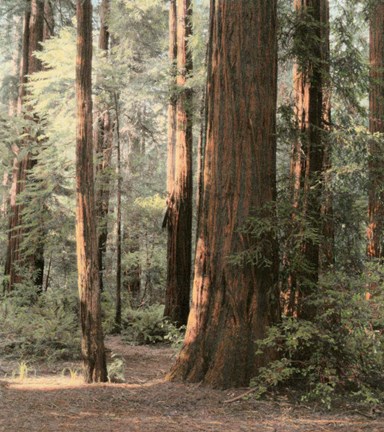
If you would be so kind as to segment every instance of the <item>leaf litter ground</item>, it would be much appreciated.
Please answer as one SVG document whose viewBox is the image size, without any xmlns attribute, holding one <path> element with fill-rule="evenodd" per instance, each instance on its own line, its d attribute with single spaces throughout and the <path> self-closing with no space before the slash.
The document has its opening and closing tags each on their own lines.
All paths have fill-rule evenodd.
<svg viewBox="0 0 384 432">
<path fill-rule="evenodd" d="M 293 404 L 281 398 L 273 401 L 239 400 L 232 403 L 225 402 L 245 393 L 246 389 L 220 391 L 201 386 L 165 382 L 164 377 L 174 359 L 175 351 L 168 347 L 124 345 L 119 337 L 109 337 L 106 344 L 113 356 L 124 360 L 125 383 L 85 385 L 75 371 L 80 370 L 80 363 L 58 363 L 54 365 L 41 365 L 29 370 L 28 377 L 12 377 L 12 372 L 21 367 L 16 364 L 0 359 L 0 371 L 3 377 L 0 381 L 0 432 L 7 432 L 113 432 L 182 432 L 186 431 L 223 432 L 249 431 L 262 432 L 313 432 L 338 431 L 353 432 L 357 431 L 384 432 L 384 418 L 355 411 L 326 413 Z"/>
</svg>

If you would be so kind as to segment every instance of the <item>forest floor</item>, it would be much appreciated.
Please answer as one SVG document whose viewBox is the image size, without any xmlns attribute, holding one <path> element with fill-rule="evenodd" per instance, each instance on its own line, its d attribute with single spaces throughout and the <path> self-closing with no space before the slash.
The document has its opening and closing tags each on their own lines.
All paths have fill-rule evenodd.
<svg viewBox="0 0 384 432">
<path fill-rule="evenodd" d="M 0 359 L 0 371 L 2 378 L 0 382 L 0 432 L 7 432 L 110 432 L 177 432 L 181 431 L 228 432 L 244 431 L 267 432 L 313 432 L 338 431 L 353 432 L 357 431 L 384 432 L 384 416 L 380 417 L 354 410 L 341 410 L 330 413 L 291 403 L 282 397 L 272 401 L 240 400 L 231 403 L 225 402 L 243 393 L 245 389 L 219 391 L 200 386 L 166 382 L 163 377 L 174 360 L 175 352 L 172 348 L 161 346 L 131 346 L 123 344 L 119 337 L 109 337 L 106 344 L 114 358 L 125 359 L 125 383 L 85 385 L 76 371 L 80 371 L 80 363 L 61 363 L 53 365 L 35 365 L 28 370 L 28 377 L 11 377 L 23 373 L 22 366 Z"/>
</svg>

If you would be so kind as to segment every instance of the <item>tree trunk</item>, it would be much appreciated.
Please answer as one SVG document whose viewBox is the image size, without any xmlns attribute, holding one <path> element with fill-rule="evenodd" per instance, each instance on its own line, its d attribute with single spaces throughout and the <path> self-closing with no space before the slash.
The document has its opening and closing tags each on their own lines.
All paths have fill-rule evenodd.
<svg viewBox="0 0 384 432">
<path fill-rule="evenodd" d="M 107 222 L 109 207 L 111 172 L 111 160 L 113 140 L 113 134 L 111 118 L 108 104 L 104 101 L 104 104 L 99 98 L 96 100 L 97 110 L 95 115 L 97 120 L 94 134 L 95 138 L 95 147 L 97 160 L 96 169 L 97 186 L 96 195 L 96 207 L 98 223 L 98 257 L 100 276 L 100 290 L 103 291 L 104 287 L 104 257 L 106 252 L 108 233 L 108 224 Z M 108 55 L 110 35 L 107 22 L 110 9 L 110 0 L 103 0 L 100 6 L 100 18 L 101 24 L 99 38 L 99 49 L 106 56 Z"/>
<path fill-rule="evenodd" d="M 33 251 L 29 248 L 28 253 L 23 249 L 22 243 L 27 233 L 27 229 L 23 225 L 23 218 L 22 218 L 24 206 L 16 201 L 25 190 L 29 171 L 36 165 L 36 159 L 28 152 L 23 160 L 19 161 L 15 158 L 13 170 L 13 183 L 11 189 L 11 212 L 9 228 L 8 246 L 5 275 L 9 276 L 8 285 L 8 290 L 12 290 L 15 284 L 22 282 L 22 267 L 32 274 L 34 283 L 41 292 L 42 286 L 44 266 L 43 248 L 41 239 L 37 239 Z M 28 76 L 43 69 L 41 63 L 33 54 L 36 51 L 40 50 L 43 39 L 44 19 L 44 3 L 37 0 L 32 0 L 27 3 L 24 22 L 22 55 L 20 81 L 20 87 L 18 103 L 18 112 L 21 113 L 24 105 L 24 98 L 26 93 L 25 86 Z M 20 152 L 16 145 L 13 150 L 16 155 Z M 25 142 L 24 145 L 28 146 L 30 142 Z M 35 121 L 39 121 L 34 117 L 32 117 Z"/>
<path fill-rule="evenodd" d="M 169 21 L 169 51 L 170 73 L 171 78 L 170 87 L 170 94 L 168 106 L 168 132 L 167 155 L 167 204 L 173 192 L 175 175 L 175 157 L 176 135 L 176 88 L 176 64 L 175 64 L 177 57 L 177 13 L 176 0 L 170 0 Z"/>
<path fill-rule="evenodd" d="M 121 296 L 122 274 L 122 204 L 121 200 L 122 194 L 122 183 L 121 160 L 120 122 L 119 104 L 117 96 L 115 93 L 114 97 L 116 117 L 117 152 L 116 170 L 117 184 L 117 216 L 116 225 L 117 229 L 116 236 L 116 249 L 117 253 L 116 272 L 116 297 L 115 320 L 115 331 L 120 334 L 121 328 L 121 323 L 122 301 Z"/>
<path fill-rule="evenodd" d="M 84 378 L 87 383 L 107 381 L 106 363 L 103 336 L 101 322 L 101 315 L 97 245 L 96 220 L 94 197 L 93 158 L 92 135 L 92 83 L 91 79 L 92 67 L 92 9 L 91 0 L 77 0 L 77 43 L 76 76 L 77 126 L 76 153 L 76 238 L 77 250 L 78 284 L 80 300 L 80 310 L 82 334 L 82 353 L 84 364 Z"/>
<path fill-rule="evenodd" d="M 138 176 L 141 182 L 143 179 L 141 173 L 141 162 L 145 156 L 145 133 L 144 129 L 145 113 L 145 107 L 139 107 L 137 121 L 139 124 L 138 128 L 140 128 L 130 135 L 130 148 L 128 160 L 128 165 L 132 178 Z M 131 262 L 125 267 L 123 276 L 124 288 L 130 295 L 131 308 L 137 306 L 140 300 L 141 282 L 141 277 L 142 271 L 140 259 L 137 259 L 136 262 Z M 123 234 L 124 246 L 124 252 L 139 255 L 142 241 L 139 233 L 126 227 Z M 137 197 L 137 194 L 130 185 L 128 188 L 128 200 L 133 203 Z"/>
<path fill-rule="evenodd" d="M 267 217 L 274 217 L 273 204 L 276 197 L 276 135 L 277 54 L 276 31 L 276 0 L 211 0 L 210 25 L 210 44 L 208 58 L 207 115 L 207 137 L 204 164 L 204 183 L 196 254 L 192 304 L 183 348 L 168 378 L 200 382 L 218 387 L 246 386 L 259 367 L 269 361 L 271 353 L 255 358 L 255 341 L 266 336 L 266 327 L 279 317 L 279 301 L 277 291 L 278 248 L 275 236 L 270 232 L 261 240 L 241 231 L 258 209 L 262 209 Z M 260 249 L 266 263 L 255 263 L 238 255 L 256 248 Z M 230 258 L 239 257 L 239 264 L 231 263 Z"/>
<path fill-rule="evenodd" d="M 19 206 L 16 205 L 16 198 L 18 179 L 19 162 L 18 159 L 19 148 L 16 144 L 12 144 L 12 150 L 14 157 L 12 171 L 12 181 L 10 191 L 10 210 L 7 248 L 5 268 L 4 274 L 7 279 L 4 288 L 8 291 L 12 290 L 16 281 L 15 274 L 13 270 L 15 262 L 18 257 L 19 242 L 17 230 L 19 223 Z M 21 115 L 23 102 L 25 93 L 25 85 L 28 72 L 29 30 L 29 25 L 31 13 L 30 0 L 26 5 L 23 24 L 22 43 L 22 51 L 20 65 L 19 87 L 17 105 L 17 114 Z"/>
<path fill-rule="evenodd" d="M 189 45 L 189 40 L 192 30 L 192 12 L 190 0 L 177 0 L 177 85 L 179 94 L 176 103 L 176 133 L 175 160 L 173 190 L 168 200 L 167 220 L 168 234 L 167 261 L 167 282 L 164 315 L 168 317 L 178 325 L 186 324 L 189 312 L 191 274 L 192 226 L 192 147 L 193 143 L 192 134 L 192 92 L 187 86 L 188 78 L 192 71 L 192 55 Z M 172 119 L 169 128 L 173 128 Z"/>
<path fill-rule="evenodd" d="M 323 70 L 323 137 L 324 156 L 323 165 L 324 180 L 322 210 L 323 236 L 320 247 L 321 265 L 321 270 L 326 270 L 333 266 L 335 262 L 334 256 L 335 240 L 333 206 L 332 177 L 330 173 L 332 166 L 332 143 L 330 138 L 331 126 L 332 122 L 331 117 L 331 94 L 330 71 L 330 32 L 329 9 L 329 0 L 322 0 L 321 5 L 322 56 Z"/>
<path fill-rule="evenodd" d="M 15 48 L 12 54 L 12 74 L 15 77 L 19 76 L 20 72 L 21 53 L 22 31 L 22 20 L 20 16 L 14 16 L 12 19 L 12 24 L 13 28 L 12 31 L 14 35 L 14 46 Z M 9 106 L 8 113 L 10 117 L 11 117 L 17 114 L 18 96 L 18 87 L 16 86 L 12 90 L 9 102 Z"/>
<path fill-rule="evenodd" d="M 297 211 L 305 222 L 304 228 L 299 221 L 297 230 L 312 230 L 320 236 L 323 228 L 321 219 L 324 159 L 324 153 L 322 140 L 323 110 L 323 76 L 324 72 L 322 62 L 323 48 L 322 39 L 323 33 L 322 10 L 325 0 L 295 0 L 294 5 L 300 24 L 297 36 L 298 46 L 305 44 L 306 50 L 302 53 L 298 53 L 298 58 L 294 70 L 294 84 L 296 104 L 295 108 L 299 135 L 293 146 L 291 161 L 291 175 L 293 179 L 293 199 L 294 217 Z M 306 237 L 302 246 L 301 269 L 293 269 L 289 283 L 290 312 L 306 319 L 313 317 L 314 310 L 307 300 L 310 295 L 314 293 L 318 281 L 320 264 L 320 253 L 319 241 Z"/>
<path fill-rule="evenodd" d="M 374 8 L 371 16 L 370 25 L 370 80 L 369 103 L 370 118 L 369 119 L 369 130 L 371 134 L 384 133 L 384 2 L 380 1 Z M 367 231 L 368 242 L 367 249 L 367 254 L 369 258 L 382 259 L 384 254 L 383 243 L 384 215 L 384 161 L 382 139 L 376 139 L 373 135 L 369 144 L 370 159 L 369 162 L 369 223 Z"/>
<path fill-rule="evenodd" d="M 54 19 L 53 9 L 51 0 L 45 0 L 44 5 L 44 33 L 43 37 L 44 41 L 50 38 L 54 35 L 54 28 L 55 24 Z"/>
</svg>

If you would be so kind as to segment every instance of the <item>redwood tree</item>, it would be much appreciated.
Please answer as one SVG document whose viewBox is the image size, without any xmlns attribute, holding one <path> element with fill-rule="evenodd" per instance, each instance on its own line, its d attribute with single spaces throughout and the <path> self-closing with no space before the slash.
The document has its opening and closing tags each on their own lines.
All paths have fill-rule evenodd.
<svg viewBox="0 0 384 432">
<path fill-rule="evenodd" d="M 186 324 L 189 312 L 191 273 L 192 218 L 192 91 L 188 87 L 188 78 L 192 71 L 192 55 L 188 39 L 192 31 L 192 12 L 190 0 L 177 0 L 177 8 L 174 1 L 170 5 L 170 59 L 174 61 L 175 41 L 175 6 L 177 10 L 177 76 L 176 81 L 178 94 L 176 102 L 171 98 L 169 110 L 168 155 L 168 185 L 169 191 L 167 217 L 168 236 L 167 259 L 167 283 L 164 315 L 168 317 L 179 325 Z M 175 115 L 176 117 L 176 130 L 175 127 Z M 174 157 L 174 168 L 172 168 Z"/>
<path fill-rule="evenodd" d="M 80 311 L 82 334 L 82 353 L 84 364 L 84 377 L 86 382 L 105 382 L 107 378 L 106 363 L 102 329 L 97 248 L 96 217 L 94 197 L 93 155 L 92 138 L 92 82 L 91 78 L 92 68 L 92 7 L 91 0 L 77 0 L 77 43 L 76 76 L 77 126 L 76 141 L 76 239 L 77 251 L 78 285 L 80 300 Z"/>
<path fill-rule="evenodd" d="M 384 2 L 382 1 L 376 3 L 371 13 L 370 26 L 370 76 L 369 109 L 370 113 L 369 122 L 369 130 L 371 134 L 380 133 L 384 133 Z M 369 170 L 369 224 L 367 232 L 368 238 L 367 255 L 372 258 L 383 258 L 384 251 L 383 246 L 384 212 L 384 165 L 383 146 L 378 138 L 372 137 L 369 146 L 370 155 Z"/>
<path fill-rule="evenodd" d="M 305 227 L 299 222 L 298 230 L 305 230 L 309 228 L 314 232 L 320 235 L 323 227 L 321 223 L 321 207 L 324 161 L 324 151 L 322 139 L 323 113 L 323 78 L 324 72 L 322 58 L 323 52 L 322 33 L 322 17 L 326 16 L 322 10 L 325 0 L 295 0 L 294 4 L 297 15 L 297 63 L 294 69 L 295 106 L 297 123 L 299 134 L 293 145 L 291 160 L 291 173 L 293 185 L 293 206 L 305 223 Z M 292 273 L 290 283 L 290 304 L 288 308 L 304 318 L 311 318 L 314 312 L 306 300 L 314 291 L 319 277 L 320 259 L 320 252 L 319 241 L 305 234 L 302 246 L 302 261 L 301 268 Z"/>
<path fill-rule="evenodd" d="M 331 171 L 332 165 L 332 145 L 330 135 L 332 127 L 331 102 L 330 58 L 330 19 L 329 0 L 321 0 L 321 32 L 322 54 L 322 74 L 323 96 L 322 100 L 323 106 L 322 113 L 323 145 L 324 149 L 323 164 L 323 177 L 324 183 L 323 188 L 322 211 L 322 219 L 323 227 L 322 232 L 323 236 L 320 248 L 320 263 L 321 269 L 327 269 L 334 264 L 335 234 L 334 223 L 332 181 Z"/>
<path fill-rule="evenodd" d="M 98 262 L 100 274 L 100 289 L 103 290 L 104 270 L 104 256 L 106 252 L 108 233 L 108 228 L 107 221 L 109 205 L 111 172 L 111 160 L 113 140 L 113 134 L 110 110 L 107 102 L 101 98 L 96 99 L 96 123 L 94 132 L 95 142 L 95 148 L 97 160 L 96 167 L 97 184 L 96 195 L 96 207 L 98 223 Z M 108 18 L 110 10 L 110 0 L 102 0 L 100 7 L 100 29 L 98 46 L 101 52 L 106 57 L 109 51 L 109 44 L 110 36 L 108 24 Z"/>
<path fill-rule="evenodd" d="M 25 190 L 29 172 L 36 164 L 36 160 L 29 151 L 28 146 L 35 137 L 29 135 L 27 129 L 24 134 L 28 136 L 21 145 L 28 148 L 26 155 L 20 160 L 18 156 L 20 149 L 17 145 L 13 146 L 15 157 L 13 169 L 10 204 L 10 217 L 5 275 L 9 277 L 7 289 L 12 290 L 15 284 L 22 282 L 22 268 L 28 269 L 32 274 L 35 285 L 41 290 L 42 288 L 44 266 L 43 247 L 42 238 L 37 238 L 33 247 L 29 245 L 28 254 L 21 244 L 27 233 L 27 229 L 23 224 L 23 217 L 24 205 L 19 202 L 21 195 Z M 25 107 L 24 101 L 28 76 L 43 69 L 40 60 L 33 54 L 41 48 L 41 43 L 44 39 L 44 1 L 31 0 L 26 3 L 26 8 L 24 20 L 20 77 L 20 88 L 18 102 L 18 114 L 20 115 Z M 26 115 L 28 119 L 38 121 L 37 117 Z M 30 106 L 26 109 L 31 111 Z"/>
<path fill-rule="evenodd" d="M 262 240 L 242 232 L 251 217 L 261 209 L 270 214 L 276 195 L 276 146 L 275 129 L 277 74 L 276 0 L 211 0 L 210 23 L 210 43 L 208 57 L 207 116 L 207 135 L 204 163 L 204 183 L 199 216 L 192 303 L 184 344 L 176 363 L 170 373 L 169 378 L 200 382 L 218 387 L 245 386 L 257 371 L 257 367 L 269 360 L 270 352 L 256 358 L 255 341 L 265 336 L 267 327 L 279 314 L 276 278 L 278 253 L 275 235 L 267 232 Z M 261 248 L 265 264 L 246 259 L 235 265 L 230 259 L 254 248 Z"/>
</svg>

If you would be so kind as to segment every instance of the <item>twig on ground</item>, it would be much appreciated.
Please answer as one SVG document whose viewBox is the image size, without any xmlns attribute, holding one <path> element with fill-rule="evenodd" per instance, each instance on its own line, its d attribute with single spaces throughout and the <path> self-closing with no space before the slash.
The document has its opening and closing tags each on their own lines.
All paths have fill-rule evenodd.
<svg viewBox="0 0 384 432">
<path fill-rule="evenodd" d="M 244 393 L 241 394 L 233 398 L 223 401 L 223 403 L 230 403 L 235 402 L 242 399 L 250 394 L 255 393 L 253 392 L 257 391 L 257 388 L 252 388 L 250 389 Z"/>
</svg>

